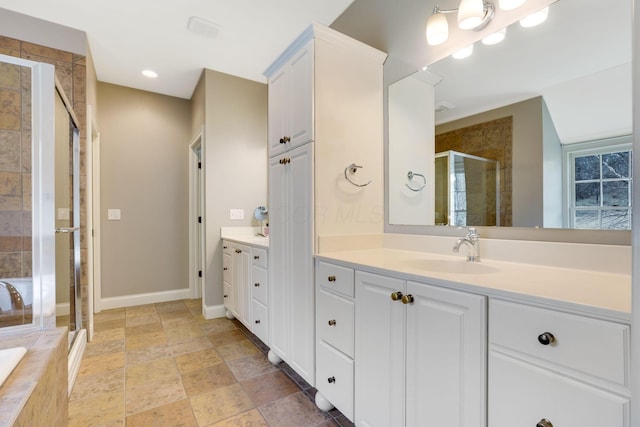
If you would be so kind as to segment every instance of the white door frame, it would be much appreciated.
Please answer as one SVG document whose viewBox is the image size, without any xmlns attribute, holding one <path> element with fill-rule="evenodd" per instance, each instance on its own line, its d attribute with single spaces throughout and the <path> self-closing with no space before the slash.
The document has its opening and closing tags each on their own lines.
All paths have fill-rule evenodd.
<svg viewBox="0 0 640 427">
<path fill-rule="evenodd" d="M 201 128 L 189 145 L 189 156 L 190 160 L 189 165 L 189 287 L 192 298 L 198 298 L 203 297 L 204 293 L 205 275 L 205 199 L 205 166 L 203 161 L 204 157 L 204 128 Z M 201 270 L 201 276 L 197 273 Z M 203 311 L 204 309 L 204 297 L 203 299 Z"/>
<path fill-rule="evenodd" d="M 87 112 L 87 137 L 87 197 L 87 221 L 88 253 L 87 257 L 88 269 L 89 291 L 88 290 L 90 323 L 89 332 L 89 341 L 93 335 L 93 313 L 101 312 L 101 251 L 100 228 L 101 224 L 100 217 L 101 210 L 100 203 L 100 134 L 94 120 L 92 108 L 89 104 Z"/>
</svg>

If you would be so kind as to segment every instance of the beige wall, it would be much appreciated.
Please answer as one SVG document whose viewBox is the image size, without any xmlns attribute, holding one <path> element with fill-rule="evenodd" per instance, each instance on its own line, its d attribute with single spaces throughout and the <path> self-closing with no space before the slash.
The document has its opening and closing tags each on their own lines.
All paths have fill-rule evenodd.
<svg viewBox="0 0 640 427">
<path fill-rule="evenodd" d="M 110 298 L 188 288 L 188 148 L 191 138 L 191 108 L 190 101 L 104 83 L 98 83 L 98 95 L 101 144 L 101 176 L 102 298 Z M 121 209 L 121 221 L 107 221 L 107 211 L 109 209 Z"/>
<path fill-rule="evenodd" d="M 205 306 L 223 305 L 222 276 L 222 247 L 220 237 L 220 227 L 259 225 L 253 219 L 253 210 L 260 205 L 267 204 L 267 85 L 210 70 L 205 70 L 205 140 L 204 159 L 206 202 L 205 226 L 206 232 L 205 278 L 206 276 Z M 229 220 L 229 208 L 245 209 L 245 220 Z"/>
</svg>

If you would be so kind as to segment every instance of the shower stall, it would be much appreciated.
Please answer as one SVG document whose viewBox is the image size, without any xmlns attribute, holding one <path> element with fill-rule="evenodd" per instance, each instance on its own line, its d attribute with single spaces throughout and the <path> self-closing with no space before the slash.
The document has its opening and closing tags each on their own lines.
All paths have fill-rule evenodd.
<svg viewBox="0 0 640 427">
<path fill-rule="evenodd" d="M 63 91 L 54 76 L 55 66 L 0 54 L 0 162 L 0 273 L 0 334 L 17 333 L 56 328 L 56 308 L 69 312 L 69 349 L 82 327 L 80 280 L 80 228 L 79 137 L 78 122 Z"/>
<path fill-rule="evenodd" d="M 454 151 L 447 151 L 435 154 L 435 223 L 439 225 L 466 226 L 500 226 L 500 165 L 498 161 Z"/>
</svg>

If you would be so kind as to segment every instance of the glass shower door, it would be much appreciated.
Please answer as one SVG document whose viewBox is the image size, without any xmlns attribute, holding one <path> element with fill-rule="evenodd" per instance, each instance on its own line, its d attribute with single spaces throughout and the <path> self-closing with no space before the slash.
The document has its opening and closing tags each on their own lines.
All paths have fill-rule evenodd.
<svg viewBox="0 0 640 427">
<path fill-rule="evenodd" d="M 81 295 L 80 290 L 80 209 L 79 160 L 79 131 L 74 122 L 74 118 L 62 93 L 56 90 L 55 119 L 55 190 L 56 264 L 56 302 L 58 307 L 65 307 L 68 303 L 69 311 L 69 348 L 73 345 L 76 334 L 82 327 Z"/>
</svg>

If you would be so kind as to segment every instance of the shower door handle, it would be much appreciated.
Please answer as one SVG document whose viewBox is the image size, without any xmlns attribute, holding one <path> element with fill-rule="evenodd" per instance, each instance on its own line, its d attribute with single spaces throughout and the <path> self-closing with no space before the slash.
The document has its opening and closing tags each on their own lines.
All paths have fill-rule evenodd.
<svg viewBox="0 0 640 427">
<path fill-rule="evenodd" d="M 72 233 L 80 230 L 80 227 L 62 227 L 60 228 L 56 228 L 55 231 L 57 233 Z"/>
</svg>

